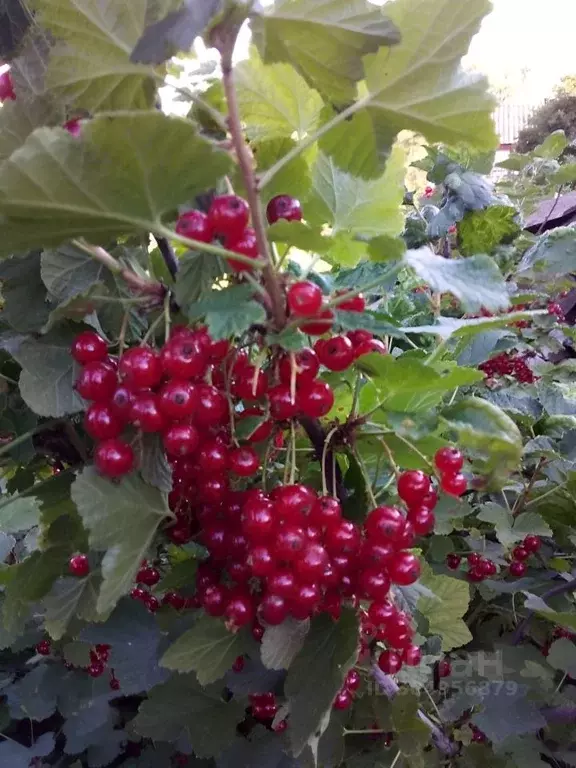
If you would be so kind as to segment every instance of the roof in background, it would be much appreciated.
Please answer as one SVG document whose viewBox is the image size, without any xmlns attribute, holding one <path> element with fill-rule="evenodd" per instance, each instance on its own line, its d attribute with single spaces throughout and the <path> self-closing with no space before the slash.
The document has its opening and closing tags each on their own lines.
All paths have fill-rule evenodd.
<svg viewBox="0 0 576 768">
<path fill-rule="evenodd" d="M 532 113 L 536 109 L 536 105 L 521 105 L 515 104 L 503 103 L 495 110 L 494 117 L 497 135 L 499 136 L 501 145 L 511 145 L 515 143 L 518 137 L 519 132 L 525 127 Z"/>
<path fill-rule="evenodd" d="M 528 219 L 525 224 L 525 229 L 530 230 L 538 229 L 542 224 L 546 223 L 546 230 L 570 222 L 561 220 L 572 217 L 576 214 L 576 191 L 560 196 L 558 199 L 554 198 L 543 201 L 532 215 Z"/>
</svg>

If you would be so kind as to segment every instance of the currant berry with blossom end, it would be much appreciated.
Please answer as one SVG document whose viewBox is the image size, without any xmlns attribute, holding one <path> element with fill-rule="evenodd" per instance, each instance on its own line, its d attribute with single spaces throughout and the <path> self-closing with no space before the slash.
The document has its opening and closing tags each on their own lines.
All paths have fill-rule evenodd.
<svg viewBox="0 0 576 768">
<path fill-rule="evenodd" d="M 463 495 L 467 489 L 468 485 L 468 482 L 464 474 L 459 473 L 454 474 L 446 474 L 442 475 L 440 483 L 443 491 L 449 495 L 459 497 Z"/>
<path fill-rule="evenodd" d="M 84 331 L 75 338 L 71 348 L 71 352 L 73 359 L 81 365 L 85 365 L 92 362 L 100 362 L 106 359 L 108 350 L 106 342 L 100 335 L 93 331 Z"/>
<path fill-rule="evenodd" d="M 431 488 L 430 478 L 423 472 L 419 470 L 410 470 L 402 473 L 399 477 L 397 484 L 398 496 L 409 505 L 415 505 L 421 502 L 424 497 L 430 492 Z"/>
<path fill-rule="evenodd" d="M 70 558 L 68 565 L 68 569 L 71 575 L 81 578 L 86 577 L 90 571 L 90 564 L 87 555 L 83 554 L 79 554 Z"/>
<path fill-rule="evenodd" d="M 402 658 L 400 654 L 393 650 L 387 649 L 380 654 L 377 661 L 378 666 L 382 672 L 388 675 L 393 675 L 400 671 L 402 667 Z"/>
<path fill-rule="evenodd" d="M 301 281 L 290 286 L 287 293 L 287 303 L 291 314 L 295 316 L 306 317 L 315 315 L 321 310 L 323 296 L 320 287 L 311 281 Z"/>
<path fill-rule="evenodd" d="M 249 207 L 245 200 L 235 195 L 222 195 L 214 198 L 208 212 L 208 221 L 210 226 L 215 234 L 221 236 L 228 238 L 240 237 L 248 225 L 249 217 Z"/>
<path fill-rule="evenodd" d="M 302 208 L 299 200 L 288 195 L 280 195 L 271 199 L 266 210 L 268 222 L 272 224 L 281 219 L 292 221 L 300 221 L 302 218 Z"/>
<path fill-rule="evenodd" d="M 94 462 L 97 469 L 101 475 L 110 478 L 118 478 L 131 472 L 134 466 L 135 459 L 133 450 L 131 446 L 125 442 L 119 439 L 111 439 L 101 442 L 97 447 L 94 454 Z"/>
<path fill-rule="evenodd" d="M 49 640 L 42 640 L 37 644 L 35 649 L 38 654 L 43 656 L 47 656 L 51 654 L 51 644 Z"/>
<path fill-rule="evenodd" d="M 464 456 L 457 448 L 448 446 L 438 450 L 435 455 L 434 460 L 437 469 L 442 473 L 455 474 L 460 472 L 464 464 Z"/>
<path fill-rule="evenodd" d="M 529 535 L 524 538 L 523 545 L 524 549 L 531 553 L 535 553 L 540 549 L 541 545 L 541 540 L 538 536 L 534 535 Z"/>
<path fill-rule="evenodd" d="M 214 234 L 207 215 L 203 212 L 198 210 L 190 210 L 180 215 L 176 224 L 176 233 L 185 237 L 202 242 L 208 243 L 212 241 Z"/>
</svg>

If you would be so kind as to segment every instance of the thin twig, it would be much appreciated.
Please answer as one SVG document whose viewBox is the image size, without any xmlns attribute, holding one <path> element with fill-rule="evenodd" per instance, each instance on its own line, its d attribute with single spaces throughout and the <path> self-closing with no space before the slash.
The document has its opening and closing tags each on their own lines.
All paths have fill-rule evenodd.
<svg viewBox="0 0 576 768">
<path fill-rule="evenodd" d="M 174 251 L 167 238 L 156 235 L 155 239 L 167 269 L 169 272 L 172 278 L 175 278 L 179 268 L 179 263 Z"/>
<path fill-rule="evenodd" d="M 517 516 L 522 512 L 525 507 L 536 480 L 538 474 L 542 466 L 546 461 L 546 457 L 541 456 L 531 476 L 529 481 L 524 490 L 517 498 L 512 510 L 512 515 Z"/>
<path fill-rule="evenodd" d="M 80 240 L 72 240 L 73 244 L 78 248 L 102 264 L 113 273 L 121 277 L 128 285 L 132 289 L 140 293 L 149 294 L 160 295 L 165 291 L 160 283 L 139 276 L 131 270 L 125 267 L 116 259 L 102 247 L 89 244 Z"/>
</svg>

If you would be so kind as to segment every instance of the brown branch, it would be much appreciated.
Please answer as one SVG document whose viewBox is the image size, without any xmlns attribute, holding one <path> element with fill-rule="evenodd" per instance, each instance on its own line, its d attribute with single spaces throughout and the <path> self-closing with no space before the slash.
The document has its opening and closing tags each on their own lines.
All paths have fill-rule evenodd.
<svg viewBox="0 0 576 768">
<path fill-rule="evenodd" d="M 159 296 L 163 294 L 164 290 L 163 286 L 159 283 L 140 276 L 131 270 L 125 267 L 116 259 L 102 247 L 89 244 L 79 240 L 74 240 L 73 244 L 78 248 L 102 264 L 113 273 L 121 277 L 131 289 L 138 293 L 145 294 L 150 294 Z"/>
<path fill-rule="evenodd" d="M 224 24 L 212 41 L 220 51 L 224 90 L 228 107 L 228 126 L 246 189 L 246 195 L 260 255 L 267 262 L 262 271 L 263 282 L 271 301 L 271 311 L 275 330 L 280 331 L 286 323 L 285 298 L 273 262 L 266 231 L 266 220 L 258 189 L 254 168 L 253 158 L 243 135 L 232 62 L 232 57 L 239 28 L 235 26 L 227 29 Z"/>
<path fill-rule="evenodd" d="M 322 468 L 326 477 L 328 489 L 330 494 L 336 494 L 342 504 L 346 496 L 343 481 L 342 471 L 338 463 L 335 459 L 334 448 L 329 446 L 325 452 L 326 433 L 318 420 L 303 416 L 298 419 L 313 446 L 315 458 L 322 463 L 325 456 L 325 466 Z M 335 485 L 332 481 L 332 473 L 327 470 L 332 466 L 334 461 L 336 469 L 335 476 Z"/>
</svg>

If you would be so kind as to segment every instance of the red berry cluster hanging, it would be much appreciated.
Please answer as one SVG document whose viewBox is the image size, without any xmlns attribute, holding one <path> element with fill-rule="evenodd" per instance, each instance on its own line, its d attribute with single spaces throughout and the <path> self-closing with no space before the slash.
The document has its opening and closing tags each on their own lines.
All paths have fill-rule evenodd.
<svg viewBox="0 0 576 768">
<path fill-rule="evenodd" d="M 333 704 L 333 708 L 336 710 L 345 710 L 349 708 L 353 702 L 356 693 L 360 687 L 361 683 L 361 679 L 360 675 L 355 669 L 351 669 L 347 674 L 343 685 L 336 697 Z"/>
<path fill-rule="evenodd" d="M 473 552 L 467 556 L 468 570 L 467 576 L 468 580 L 474 583 L 478 583 L 497 574 L 497 566 L 493 561 L 477 552 Z"/>
<path fill-rule="evenodd" d="M 541 541 L 539 537 L 534 535 L 530 535 L 525 538 L 521 544 L 513 548 L 511 552 L 511 561 L 509 567 L 509 571 L 510 575 L 516 578 L 520 578 L 525 575 L 527 568 L 527 561 L 531 555 L 535 553 L 540 549 Z"/>
<path fill-rule="evenodd" d="M 499 376 L 510 376 L 519 382 L 530 384 L 535 382 L 537 378 L 525 361 L 530 358 L 530 354 L 511 353 L 505 352 L 479 365 L 479 370 L 485 373 L 487 377 L 492 378 Z"/>
<path fill-rule="evenodd" d="M 461 473 L 464 463 L 464 456 L 456 447 L 444 447 L 437 451 L 434 459 L 436 467 L 440 474 L 440 485 L 443 491 L 448 494 L 453 496 L 460 497 L 467 489 L 468 482 L 465 476 Z"/>
</svg>

